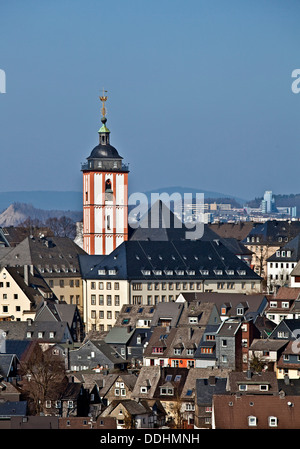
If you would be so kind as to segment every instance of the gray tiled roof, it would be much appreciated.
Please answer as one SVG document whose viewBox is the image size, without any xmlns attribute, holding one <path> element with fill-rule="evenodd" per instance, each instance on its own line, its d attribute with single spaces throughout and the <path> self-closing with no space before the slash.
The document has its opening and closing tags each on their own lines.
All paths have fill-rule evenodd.
<svg viewBox="0 0 300 449">
<path fill-rule="evenodd" d="M 39 271 L 43 270 L 43 277 L 69 277 L 80 276 L 80 270 L 78 256 L 87 253 L 77 245 L 70 239 L 66 237 L 34 238 L 27 237 L 0 260 L 0 266 L 32 265 L 36 267 Z"/>
</svg>

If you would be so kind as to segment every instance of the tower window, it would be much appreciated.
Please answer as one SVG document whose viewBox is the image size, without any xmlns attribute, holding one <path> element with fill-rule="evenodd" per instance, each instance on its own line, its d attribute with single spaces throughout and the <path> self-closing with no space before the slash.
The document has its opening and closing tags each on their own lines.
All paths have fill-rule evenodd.
<svg viewBox="0 0 300 449">
<path fill-rule="evenodd" d="M 110 191 L 110 192 L 112 191 L 112 187 L 110 179 L 107 179 L 105 183 L 105 190 L 106 192 Z"/>
</svg>

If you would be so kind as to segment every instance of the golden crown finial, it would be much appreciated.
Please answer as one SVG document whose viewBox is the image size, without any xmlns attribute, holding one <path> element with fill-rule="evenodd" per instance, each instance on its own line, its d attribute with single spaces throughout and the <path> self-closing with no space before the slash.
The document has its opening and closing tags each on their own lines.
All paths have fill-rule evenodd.
<svg viewBox="0 0 300 449">
<path fill-rule="evenodd" d="M 103 95 L 101 96 L 99 96 L 99 98 L 102 103 L 102 107 L 101 112 L 102 112 L 102 116 L 105 117 L 106 113 L 105 102 L 106 102 L 108 97 L 106 96 L 105 95 L 105 94 L 107 91 L 103 89 Z"/>
</svg>

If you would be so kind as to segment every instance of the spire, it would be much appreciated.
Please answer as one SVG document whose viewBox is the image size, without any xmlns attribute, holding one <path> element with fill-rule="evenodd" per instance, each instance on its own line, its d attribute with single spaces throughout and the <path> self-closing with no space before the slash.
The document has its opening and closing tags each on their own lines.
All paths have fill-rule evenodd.
<svg viewBox="0 0 300 449">
<path fill-rule="evenodd" d="M 107 91 L 106 92 L 103 88 L 103 95 L 98 97 L 102 103 L 102 107 L 101 111 L 102 115 L 101 121 L 103 124 L 99 130 L 98 132 L 99 134 L 99 143 L 103 145 L 109 144 L 109 135 L 110 131 L 109 130 L 106 126 L 107 119 L 106 116 L 106 109 L 105 105 L 108 97 L 104 95 Z"/>
</svg>

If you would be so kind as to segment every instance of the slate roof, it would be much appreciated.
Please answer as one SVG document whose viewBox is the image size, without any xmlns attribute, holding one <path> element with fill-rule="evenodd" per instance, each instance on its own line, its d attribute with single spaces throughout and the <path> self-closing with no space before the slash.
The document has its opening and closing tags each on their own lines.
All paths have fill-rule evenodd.
<svg viewBox="0 0 300 449">
<path fill-rule="evenodd" d="M 170 326 L 175 327 L 178 323 L 183 312 L 184 308 L 184 304 L 180 303 L 172 302 L 161 303 L 156 304 L 153 316 L 151 322 L 151 328 L 155 328 L 156 326 L 160 325 L 160 319 L 170 319 Z"/>
<path fill-rule="evenodd" d="M 40 342 L 49 342 L 56 343 L 65 342 L 68 338 L 72 339 L 68 325 L 66 322 L 54 322 L 33 321 L 2 321 L 0 326 L 2 331 L 5 331 L 8 339 L 13 340 L 20 340 L 31 341 L 36 339 Z M 38 332 L 43 332 L 43 338 L 38 338 Z M 32 332 L 32 336 L 27 338 L 27 332 Z M 54 332 L 54 337 L 50 337 L 50 332 Z"/>
<path fill-rule="evenodd" d="M 7 376 L 8 378 L 11 370 L 11 367 L 16 356 L 14 355 L 16 354 L 1 354 L 0 352 L 0 375 L 6 378 Z"/>
<path fill-rule="evenodd" d="M 187 240 L 183 241 L 125 241 L 110 254 L 100 258 L 97 265 L 95 258 L 79 256 L 81 270 L 83 278 L 90 279 L 161 280 L 194 280 L 198 279 L 227 280 L 262 280 L 259 276 L 244 262 L 236 256 L 220 241 L 198 241 Z M 232 274 L 227 270 L 234 270 Z M 109 270 L 114 270 L 110 275 Z"/>
<path fill-rule="evenodd" d="M 258 224 L 250 231 L 247 237 L 243 239 L 242 243 L 247 245 L 251 244 L 251 237 L 254 237 L 255 237 L 255 245 L 274 245 L 282 247 L 287 243 L 284 239 L 290 240 L 297 236 L 300 232 L 300 222 L 296 221 L 285 221 L 269 220 L 264 223 Z M 256 237 L 260 237 L 259 238 L 259 242 L 256 242 Z M 250 237 L 250 242 L 247 242 L 247 238 Z M 282 241 L 279 240 L 282 239 Z"/>
<path fill-rule="evenodd" d="M 40 299 L 51 299 L 55 300 L 57 299 L 53 292 L 39 272 L 34 268 L 32 272 L 31 271 L 28 265 L 24 267 L 7 267 L 5 268 L 12 277 L 16 283 L 23 291 L 31 302 L 33 307 L 39 304 Z M 24 272 L 28 268 L 28 283 L 26 282 L 26 278 Z"/>
<path fill-rule="evenodd" d="M 277 417 L 277 429 L 300 429 L 300 396 L 261 395 L 240 395 L 240 397 L 224 395 L 215 395 L 213 399 L 215 429 L 251 429 L 248 425 L 248 416 L 255 416 L 257 419 L 257 425 L 254 429 L 270 429 L 268 422 L 268 417 Z"/>
<path fill-rule="evenodd" d="M 244 315 L 247 318 L 262 313 L 264 309 L 267 305 L 267 300 L 265 294 L 248 294 L 250 295 L 235 293 L 199 292 L 189 293 L 181 292 L 181 294 L 187 302 L 197 301 L 204 302 L 211 302 L 215 304 L 217 308 L 219 315 L 221 315 L 221 308 L 223 304 L 227 303 L 228 305 L 226 316 L 230 317 L 233 316 L 233 317 L 237 315 L 237 307 L 241 302 L 246 302 L 247 304 Z"/>
<path fill-rule="evenodd" d="M 176 335 L 177 328 L 173 328 L 169 329 L 166 327 L 160 326 L 162 327 L 155 327 L 151 336 L 148 344 L 144 351 L 144 357 L 152 357 L 150 358 L 156 357 L 163 358 L 168 356 L 168 349 L 171 345 Z M 152 347 L 158 347 L 163 348 L 163 352 L 158 354 L 152 354 Z"/>
<path fill-rule="evenodd" d="M 227 378 L 211 376 L 207 378 L 196 379 L 196 402 L 198 406 L 206 406 L 204 405 L 210 406 L 212 403 L 212 399 L 214 394 L 222 394 L 226 393 Z"/>
<path fill-rule="evenodd" d="M 132 394 L 132 398 L 152 399 L 156 390 L 157 385 L 160 379 L 161 367 L 157 365 L 153 366 L 142 366 L 138 376 L 137 381 L 133 389 Z M 141 393 L 140 388 L 142 387 L 147 387 L 147 393 Z"/>
<path fill-rule="evenodd" d="M 250 232 L 254 226 L 258 224 L 251 222 L 228 223 L 218 222 L 220 223 L 215 223 L 209 224 L 210 229 L 211 229 L 221 237 L 224 238 L 234 238 L 240 241 L 244 240 Z"/>
<path fill-rule="evenodd" d="M 263 350 L 270 351 L 277 351 L 279 350 L 288 344 L 288 340 L 284 340 L 274 339 L 269 338 L 267 339 L 254 339 L 251 344 L 249 350 L 256 351 L 265 351 Z"/>
<path fill-rule="evenodd" d="M 108 333 L 104 339 L 104 341 L 108 344 L 124 344 L 128 343 L 128 342 L 136 330 L 133 328 L 115 327 L 115 325 Z"/>
<path fill-rule="evenodd" d="M 181 395 L 181 399 L 186 401 L 190 400 L 194 401 L 197 396 L 197 386 L 196 382 L 199 380 L 206 380 L 212 377 L 217 378 L 222 378 L 227 379 L 229 371 L 230 370 L 213 367 L 205 368 L 197 368 L 193 367 L 195 368 L 190 368 L 188 373 L 186 379 Z"/>
<path fill-rule="evenodd" d="M 0 401 L 0 418 L 10 417 L 15 416 L 26 416 L 27 410 L 27 401 L 6 401 L 4 402 Z"/>
<path fill-rule="evenodd" d="M 154 305 L 149 306 L 145 305 L 123 305 L 121 310 L 116 320 L 114 327 L 122 326 L 126 327 L 128 326 L 137 327 L 137 323 L 139 319 L 146 320 L 152 320 L 155 310 L 156 306 Z"/>
<path fill-rule="evenodd" d="M 86 252 L 76 244 L 70 238 L 64 237 L 46 237 L 42 238 L 32 237 L 34 238 L 27 237 L 0 260 L 0 266 L 15 266 L 34 265 L 40 272 L 43 270 L 43 277 L 72 277 L 80 275 L 80 270 L 78 256 Z"/>
<path fill-rule="evenodd" d="M 258 388 L 255 394 L 278 394 L 279 390 L 278 389 L 277 377 L 275 372 L 271 372 L 265 371 L 267 372 L 255 373 L 251 373 L 251 377 L 247 377 L 247 372 L 229 372 L 229 383 L 228 387 L 229 387 L 231 393 L 240 393 L 239 386 L 241 384 L 246 384 L 250 386 L 253 385 L 268 385 L 269 389 L 266 391 L 260 391 Z M 250 392 L 253 394 L 253 391 Z M 247 394 L 247 390 L 245 393 Z"/>
<path fill-rule="evenodd" d="M 291 240 L 283 246 L 281 248 L 279 258 L 276 254 L 276 252 L 271 256 L 267 259 L 267 262 L 277 262 L 281 261 L 286 262 L 298 262 L 300 259 L 300 235 L 297 235 L 296 237 Z M 291 255 L 289 256 L 287 255 L 287 251 L 291 251 Z M 283 250 L 284 252 L 285 250 L 285 255 L 284 257 L 281 255 Z M 300 234 L 300 229 L 299 232 Z"/>
</svg>

